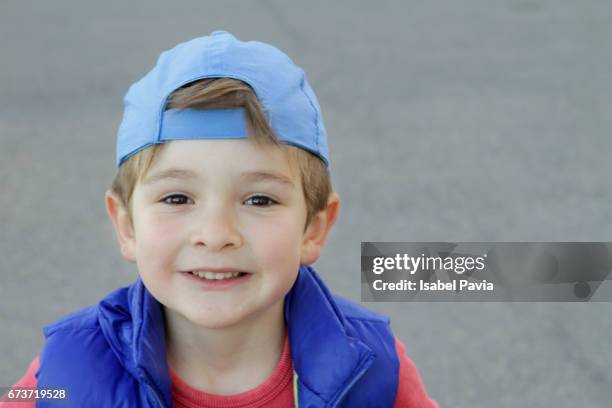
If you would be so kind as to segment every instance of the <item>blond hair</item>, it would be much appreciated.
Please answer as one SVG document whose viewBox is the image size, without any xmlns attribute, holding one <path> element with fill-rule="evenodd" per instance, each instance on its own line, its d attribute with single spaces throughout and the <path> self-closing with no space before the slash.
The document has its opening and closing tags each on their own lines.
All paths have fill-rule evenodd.
<svg viewBox="0 0 612 408">
<path fill-rule="evenodd" d="M 259 144 L 270 144 L 281 145 L 266 119 L 261 105 L 254 92 L 250 86 L 242 81 L 229 78 L 212 78 L 194 82 L 176 90 L 169 96 L 166 109 L 204 109 L 245 107 L 249 138 Z M 321 159 L 305 150 L 291 146 L 287 146 L 290 155 L 299 172 L 307 208 L 306 227 L 315 214 L 326 208 L 329 195 L 332 191 L 330 175 L 327 168 Z M 165 145 L 160 143 L 144 149 L 124 161 L 120 167 L 112 183 L 111 191 L 118 196 L 121 204 L 128 212 L 130 220 L 132 220 L 131 205 L 132 194 L 137 182 L 142 181 Z"/>
</svg>

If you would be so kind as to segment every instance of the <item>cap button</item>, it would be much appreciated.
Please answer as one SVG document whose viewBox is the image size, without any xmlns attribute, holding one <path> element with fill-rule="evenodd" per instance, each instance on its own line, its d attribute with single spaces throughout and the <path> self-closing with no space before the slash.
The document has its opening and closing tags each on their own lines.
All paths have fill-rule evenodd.
<svg viewBox="0 0 612 408">
<path fill-rule="evenodd" d="M 210 36 L 216 36 L 230 34 L 226 31 L 220 30 L 216 30 L 211 33 Z"/>
</svg>

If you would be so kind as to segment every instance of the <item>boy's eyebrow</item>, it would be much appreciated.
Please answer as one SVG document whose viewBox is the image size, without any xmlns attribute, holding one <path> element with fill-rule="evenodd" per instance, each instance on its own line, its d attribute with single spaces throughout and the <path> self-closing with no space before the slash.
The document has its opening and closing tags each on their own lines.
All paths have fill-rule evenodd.
<svg viewBox="0 0 612 408">
<path fill-rule="evenodd" d="M 155 183 L 164 179 L 173 179 L 184 180 L 196 178 L 198 177 L 197 173 L 193 171 L 185 169 L 171 168 L 160 172 L 149 175 L 142 183 L 144 185 L 150 185 Z M 274 173 L 263 171 L 257 171 L 253 172 L 241 173 L 241 179 L 248 182 L 255 182 L 270 181 L 286 185 L 293 188 L 294 184 L 289 177 L 281 174 Z"/>
<path fill-rule="evenodd" d="M 249 182 L 255 182 L 268 181 L 275 182 L 286 185 L 293 188 L 296 187 L 289 177 L 281 174 L 262 171 L 251 172 L 243 173 L 241 176 L 242 179 Z"/>
<path fill-rule="evenodd" d="M 197 174 L 191 170 L 171 168 L 151 175 L 146 178 L 142 183 L 144 185 L 148 185 L 153 184 L 161 180 L 166 179 L 176 179 L 183 180 L 188 179 L 197 178 Z"/>
</svg>

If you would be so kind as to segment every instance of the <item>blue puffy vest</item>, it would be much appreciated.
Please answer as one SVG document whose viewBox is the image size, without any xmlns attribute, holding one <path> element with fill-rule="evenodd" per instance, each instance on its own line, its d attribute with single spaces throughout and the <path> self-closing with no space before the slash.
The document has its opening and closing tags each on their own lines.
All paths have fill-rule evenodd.
<svg viewBox="0 0 612 408">
<path fill-rule="evenodd" d="M 37 407 L 173 407 L 171 387 L 167 364 L 162 306 L 146 289 L 138 278 L 131 286 L 114 291 L 99 303 L 68 316 L 44 328 L 46 342 L 40 357 L 40 368 L 37 375 L 39 389 L 62 388 L 67 390 L 68 398 L 64 403 L 37 401 Z M 285 298 L 285 319 L 287 323 L 291 355 L 294 369 L 294 390 L 296 404 L 299 408 L 330 407 L 393 407 L 397 390 L 399 363 L 388 318 L 331 294 L 311 266 L 301 266 L 295 284 Z"/>
</svg>

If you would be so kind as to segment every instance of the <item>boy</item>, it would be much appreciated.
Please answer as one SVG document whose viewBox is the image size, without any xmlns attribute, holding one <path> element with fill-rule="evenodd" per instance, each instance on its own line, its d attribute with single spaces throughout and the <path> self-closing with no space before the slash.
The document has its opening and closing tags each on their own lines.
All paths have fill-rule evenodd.
<svg viewBox="0 0 612 408">
<path fill-rule="evenodd" d="M 210 36 L 195 39 L 163 53 L 154 69 L 129 89 L 117 144 L 118 173 L 104 200 L 124 257 L 138 266 L 139 278 L 132 286 L 116 290 L 97 304 L 45 327 L 46 346 L 17 386 L 35 386 L 41 389 L 66 389 L 68 397 L 65 401 L 38 400 L 37 406 L 114 407 L 437 407 L 427 396 L 416 369 L 390 330 L 388 319 L 331 294 L 310 265 L 316 261 L 339 212 L 339 196 L 330 187 L 326 133 L 317 100 L 302 71 L 284 54 L 268 44 L 239 41 L 227 32 L 214 32 Z"/>
</svg>

